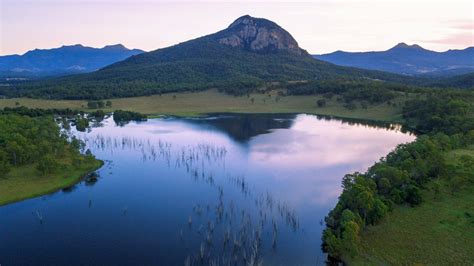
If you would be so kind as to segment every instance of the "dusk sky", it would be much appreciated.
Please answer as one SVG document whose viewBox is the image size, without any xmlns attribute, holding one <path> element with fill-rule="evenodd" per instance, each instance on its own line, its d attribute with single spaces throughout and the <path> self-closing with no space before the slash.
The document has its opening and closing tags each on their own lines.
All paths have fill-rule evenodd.
<svg viewBox="0 0 474 266">
<path fill-rule="evenodd" d="M 137 48 L 149 51 L 165 47 L 224 29 L 239 16 L 247 14 L 272 20 L 290 32 L 303 48 L 314 54 L 331 52 L 337 50 L 356 51 L 385 50 L 400 42 L 416 43 L 428 49 L 439 51 L 464 48 L 474 45 L 474 0 L 401 0 L 395 1 L 389 0 L 343 1 L 339 0 L 291 2 L 287 1 L 252 1 L 248 0 L 234 1 L 174 1 L 152 0 L 143 1 L 121 0 L 0 0 L 0 55 L 15 54 L 22 54 L 34 48 L 52 48 L 64 45 L 79 44 L 95 47 L 121 43 L 130 48 Z"/>
</svg>

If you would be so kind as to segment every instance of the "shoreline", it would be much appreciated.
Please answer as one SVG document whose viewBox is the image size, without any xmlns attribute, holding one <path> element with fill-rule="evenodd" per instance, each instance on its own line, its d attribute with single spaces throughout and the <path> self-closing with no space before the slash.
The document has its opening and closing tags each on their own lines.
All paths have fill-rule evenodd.
<svg viewBox="0 0 474 266">
<path fill-rule="evenodd" d="M 55 193 L 61 190 L 75 185 L 82 181 L 85 177 L 91 173 L 96 171 L 104 165 L 104 161 L 95 158 L 94 164 L 90 166 L 92 167 L 87 167 L 86 171 L 82 171 L 82 169 L 78 169 L 74 170 L 70 177 L 68 173 L 64 173 L 54 174 L 58 177 L 55 178 L 63 178 L 62 182 L 49 186 L 43 190 L 35 191 L 31 193 L 25 193 L 14 197 L 10 197 L 6 199 L 0 199 L 0 207 L 1 207 L 27 200 Z M 42 177 L 36 176 L 32 178 L 46 179 L 50 177 Z M 8 178 L 4 178 L 4 180 L 0 179 L 0 183 L 7 181 Z M 30 165 L 26 167 L 32 167 Z M 80 173 L 75 172 L 81 171 Z M 56 181 L 61 181 L 60 179 Z"/>
</svg>

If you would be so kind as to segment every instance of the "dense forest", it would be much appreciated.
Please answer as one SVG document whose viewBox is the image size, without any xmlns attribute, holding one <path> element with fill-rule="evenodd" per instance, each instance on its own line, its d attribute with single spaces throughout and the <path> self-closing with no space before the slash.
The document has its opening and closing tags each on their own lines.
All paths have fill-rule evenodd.
<svg viewBox="0 0 474 266">
<path fill-rule="evenodd" d="M 435 83 L 422 79 L 397 76 L 381 72 L 366 73 L 362 70 L 352 69 L 339 69 L 340 67 L 310 59 L 297 60 L 290 54 L 284 55 L 280 53 L 267 56 L 260 58 L 261 54 L 250 54 L 249 62 L 259 62 L 249 66 L 239 63 L 217 62 L 213 59 L 205 65 L 185 66 L 183 62 L 177 63 L 166 63 L 166 68 L 158 70 L 153 67 L 141 70 L 142 65 L 121 66 L 117 69 L 106 68 L 100 71 L 84 75 L 76 75 L 67 77 L 14 83 L 10 86 L 0 87 L 0 96 L 9 97 L 22 97 L 52 99 L 88 99 L 88 109 L 111 107 L 111 101 L 100 101 L 106 99 L 154 95 L 176 92 L 199 91 L 216 88 L 220 91 L 229 94 L 239 96 L 257 91 L 277 89 L 288 95 L 337 94 L 342 96 L 345 101 L 356 100 L 365 101 L 369 103 L 380 103 L 388 101 L 394 98 L 393 91 L 408 92 L 415 92 L 424 91 L 437 87 L 441 90 L 446 90 L 450 88 L 474 88 L 474 76 L 467 75 L 440 80 Z M 241 73 L 237 69 L 247 69 L 252 73 Z M 140 78 L 148 70 L 151 77 Z M 140 70 L 132 73 L 136 67 Z M 267 69 L 271 64 L 271 70 Z"/>
<path fill-rule="evenodd" d="M 328 98 L 331 98 L 336 95 L 346 102 L 361 101 L 371 104 L 375 104 L 387 102 L 397 97 L 395 91 L 406 91 L 414 89 L 407 86 L 392 84 L 376 81 L 354 81 L 346 80 L 332 81 L 327 81 L 288 84 L 285 86 L 287 89 L 287 94 L 292 95 L 308 95 L 321 94 Z"/>
<path fill-rule="evenodd" d="M 325 219 L 327 227 L 323 235 L 323 247 L 332 257 L 340 259 L 352 257 L 357 254 L 361 234 L 366 226 L 376 224 L 397 205 L 403 205 L 416 206 L 422 203 L 424 199 L 421 192 L 424 189 L 436 189 L 437 185 L 441 179 L 451 185 L 453 193 L 467 185 L 474 182 L 474 161 L 469 157 L 463 158 L 464 162 L 455 169 L 447 163 L 444 156 L 448 151 L 474 145 L 474 115 L 472 103 L 472 94 L 451 91 L 432 94 L 422 98 L 408 101 L 403 108 L 403 116 L 406 121 L 406 125 L 421 134 L 414 143 L 400 145 L 392 152 L 368 169 L 367 173 L 355 173 L 346 175 L 342 182 L 343 191 L 336 206 Z"/>
<path fill-rule="evenodd" d="M 442 79 L 439 79 L 429 83 L 430 86 L 435 87 L 441 87 L 445 88 L 450 87 L 459 88 L 470 89 L 474 88 L 474 73 L 467 73 L 469 74 L 464 74 L 451 77 Z"/>
<path fill-rule="evenodd" d="M 92 155 L 82 156 L 81 151 L 84 145 L 74 137 L 69 143 L 67 135 L 61 133 L 60 128 L 54 119 L 52 115 L 39 115 L 34 111 L 30 112 L 31 116 L 24 113 L 25 109 L 21 109 L 22 114 L 15 113 L 11 110 L 2 111 L 8 113 L 0 115 L 0 176 L 5 176 L 12 168 L 35 164 L 38 171 L 42 175 L 55 172 L 60 170 L 64 167 L 68 167 L 67 163 L 63 164 L 63 157 L 72 158 L 73 164 L 78 165 L 82 164 L 86 160 L 96 160 Z M 45 111 L 45 113 L 49 113 L 53 111 Z"/>
</svg>

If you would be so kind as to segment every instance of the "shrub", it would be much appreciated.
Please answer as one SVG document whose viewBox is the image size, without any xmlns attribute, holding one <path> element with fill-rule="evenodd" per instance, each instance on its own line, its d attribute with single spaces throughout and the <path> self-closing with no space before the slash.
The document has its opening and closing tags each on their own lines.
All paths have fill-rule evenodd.
<svg viewBox="0 0 474 266">
<path fill-rule="evenodd" d="M 104 107 L 106 104 L 102 101 L 88 101 L 87 105 L 89 109 L 95 109 L 104 108 Z"/>
<path fill-rule="evenodd" d="M 81 132 L 85 132 L 86 130 L 89 126 L 89 120 L 86 118 L 80 118 L 80 117 L 76 119 L 76 129 Z"/>
<path fill-rule="evenodd" d="M 326 100 L 322 99 L 320 99 L 316 101 L 317 105 L 317 106 L 321 108 L 321 107 L 325 107 L 326 105 Z"/>
</svg>

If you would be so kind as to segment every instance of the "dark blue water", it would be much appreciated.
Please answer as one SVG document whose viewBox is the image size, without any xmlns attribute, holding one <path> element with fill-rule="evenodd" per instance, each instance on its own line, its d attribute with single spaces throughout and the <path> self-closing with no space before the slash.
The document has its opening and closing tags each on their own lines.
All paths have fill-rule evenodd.
<svg viewBox="0 0 474 266">
<path fill-rule="evenodd" d="M 100 176 L 96 183 L 81 182 L 72 188 L 46 196 L 0 207 L 0 265 L 126 265 L 257 265 L 312 265 L 323 264 L 325 257 L 320 248 L 324 217 L 334 206 L 341 190 L 340 183 L 344 174 L 364 170 L 399 144 L 412 141 L 415 137 L 397 130 L 358 124 L 351 124 L 336 120 L 326 120 L 310 115 L 223 115 L 201 119 L 154 119 L 144 122 L 116 126 L 110 118 L 103 121 L 102 126 L 85 133 L 74 132 L 98 158 L 107 161 L 98 172 Z M 38 214 L 44 218 L 41 223 Z"/>
</svg>

